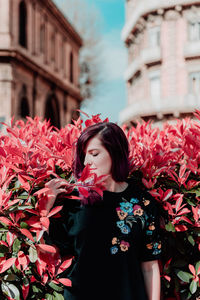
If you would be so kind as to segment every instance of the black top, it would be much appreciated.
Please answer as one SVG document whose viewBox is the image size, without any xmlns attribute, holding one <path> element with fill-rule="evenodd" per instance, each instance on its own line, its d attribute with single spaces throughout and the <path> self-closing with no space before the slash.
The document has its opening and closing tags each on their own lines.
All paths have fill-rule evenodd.
<svg viewBox="0 0 200 300">
<path fill-rule="evenodd" d="M 72 280 L 72 287 L 65 290 L 65 299 L 70 300 L 108 300 L 112 299 L 119 300 L 147 300 L 143 276 L 141 269 L 141 262 L 160 259 L 161 245 L 159 234 L 159 221 L 156 202 L 148 193 L 139 191 L 133 185 L 129 184 L 125 191 L 117 193 L 105 191 L 103 196 L 103 200 L 99 201 L 92 205 L 81 206 L 79 200 L 73 200 L 65 199 L 61 219 L 52 219 L 50 227 L 50 238 L 59 248 L 62 256 L 73 254 L 74 258 L 72 266 L 67 270 L 65 275 Z"/>
</svg>

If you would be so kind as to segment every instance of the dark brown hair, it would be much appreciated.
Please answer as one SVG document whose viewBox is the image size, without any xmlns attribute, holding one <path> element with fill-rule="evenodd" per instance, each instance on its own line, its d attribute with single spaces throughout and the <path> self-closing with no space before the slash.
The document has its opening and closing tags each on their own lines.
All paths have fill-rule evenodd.
<svg viewBox="0 0 200 300">
<path fill-rule="evenodd" d="M 110 122 L 102 122 L 90 126 L 85 129 L 82 133 L 78 139 L 76 147 L 76 152 L 74 164 L 74 173 L 76 178 L 80 178 L 82 172 L 84 168 L 85 151 L 88 141 L 92 138 L 96 136 L 99 138 L 102 144 L 106 149 L 110 155 L 112 161 L 111 174 L 113 179 L 117 182 L 121 182 L 126 180 L 128 176 L 129 172 L 129 144 L 124 132 L 117 124 Z"/>
</svg>

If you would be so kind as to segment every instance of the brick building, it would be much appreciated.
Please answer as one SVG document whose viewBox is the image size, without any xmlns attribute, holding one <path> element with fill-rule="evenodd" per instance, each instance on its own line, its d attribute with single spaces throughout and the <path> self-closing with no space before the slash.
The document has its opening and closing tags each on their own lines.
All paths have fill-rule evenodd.
<svg viewBox="0 0 200 300">
<path fill-rule="evenodd" d="M 76 109 L 80 107 L 81 98 L 79 84 L 79 51 L 82 44 L 82 39 L 72 26 L 51 0 L 0 0 L 0 121 L 9 121 L 11 116 L 22 119 L 27 115 L 34 117 L 36 115 L 49 119 L 50 118 L 53 125 L 60 127 L 71 121 L 71 118 L 76 118 Z"/>
<path fill-rule="evenodd" d="M 128 49 L 128 66 L 125 72 L 125 79 L 127 83 L 128 102 L 126 107 L 120 114 L 120 121 L 133 123 L 138 120 L 144 119 L 145 120 L 152 119 L 156 121 L 173 119 L 179 117 L 190 116 L 195 109 L 200 107 L 200 1 L 186 0 L 126 0 L 126 22 L 122 32 L 122 37 Z"/>
</svg>

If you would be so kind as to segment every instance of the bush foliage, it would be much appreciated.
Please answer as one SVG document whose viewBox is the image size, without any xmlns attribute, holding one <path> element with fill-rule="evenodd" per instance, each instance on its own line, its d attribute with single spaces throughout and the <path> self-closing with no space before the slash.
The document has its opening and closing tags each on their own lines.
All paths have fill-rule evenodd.
<svg viewBox="0 0 200 300">
<path fill-rule="evenodd" d="M 80 119 L 59 130 L 51 126 L 49 122 L 41 121 L 37 116 L 33 119 L 27 118 L 26 124 L 22 121 L 11 122 L 11 126 L 5 125 L 8 133 L 0 135 L 0 274 L 1 278 L 0 299 L 63 299 L 63 287 L 71 285 L 70 279 L 62 278 L 62 272 L 70 266 L 72 257 L 62 261 L 57 248 L 46 244 L 43 237 L 49 227 L 50 217 L 58 217 L 62 206 L 55 207 L 48 213 L 46 209 L 47 198 L 45 194 L 46 190 L 45 183 L 56 177 L 61 177 L 67 180 L 69 184 L 68 193 L 77 188 L 82 195 L 87 196 L 90 174 L 87 168 L 83 173 L 81 179 L 76 182 L 72 174 L 72 163 L 74 155 L 74 145 L 83 128 L 101 121 L 99 114 L 87 120 L 84 125 Z M 177 121 L 175 125 L 164 124 L 163 129 L 155 128 L 149 123 L 138 124 L 136 128 L 127 129 L 124 125 L 124 130 L 130 143 L 130 155 L 131 169 L 130 176 L 140 180 L 142 184 L 160 204 L 161 210 L 161 225 L 163 233 L 163 254 L 161 263 L 162 293 L 163 299 L 198 299 L 200 295 L 200 157 L 200 114 L 197 110 L 195 114 L 197 120 L 186 119 Z M 93 188 L 100 192 L 97 178 L 93 177 Z"/>
</svg>

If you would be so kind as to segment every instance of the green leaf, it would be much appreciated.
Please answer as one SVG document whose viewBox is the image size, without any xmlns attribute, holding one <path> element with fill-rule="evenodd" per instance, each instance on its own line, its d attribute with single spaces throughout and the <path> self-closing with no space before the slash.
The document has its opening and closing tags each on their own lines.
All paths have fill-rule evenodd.
<svg viewBox="0 0 200 300">
<path fill-rule="evenodd" d="M 165 229 L 170 232 L 175 232 L 176 231 L 174 226 L 170 221 L 169 223 L 165 225 Z"/>
<path fill-rule="evenodd" d="M 17 287 L 13 284 L 11 284 L 7 282 L 5 283 L 4 281 L 1 285 L 2 291 L 5 295 L 16 300 L 20 300 L 20 293 Z"/>
<path fill-rule="evenodd" d="M 195 266 L 195 268 L 196 272 L 197 272 L 200 266 L 200 261 L 198 261 Z"/>
<path fill-rule="evenodd" d="M 196 292 L 197 288 L 197 282 L 196 282 L 193 280 L 190 285 L 189 288 L 191 293 L 194 294 Z"/>
<path fill-rule="evenodd" d="M 19 239 L 15 239 L 15 240 L 12 247 L 13 248 L 13 252 L 18 253 L 21 247 L 21 243 Z"/>
<path fill-rule="evenodd" d="M 29 227 L 27 223 L 25 222 L 21 222 L 20 225 L 21 228 L 25 228 L 28 229 Z"/>
<path fill-rule="evenodd" d="M 200 196 L 200 187 L 199 189 L 193 190 L 188 191 L 188 193 L 192 193 L 196 194 L 197 198 L 198 197 Z"/>
<path fill-rule="evenodd" d="M 57 285 L 52 282 L 50 282 L 49 285 L 54 291 L 61 292 L 63 291 L 63 288 L 58 285 Z"/>
<path fill-rule="evenodd" d="M 36 248 L 32 247 L 30 247 L 28 251 L 29 253 L 29 258 L 32 263 L 35 263 L 37 261 L 38 257 Z"/>
<path fill-rule="evenodd" d="M 191 274 L 187 272 L 182 271 L 178 271 L 177 274 L 178 277 L 184 282 L 185 282 L 189 283 L 190 279 L 193 278 L 192 274 Z"/>
<path fill-rule="evenodd" d="M 32 285 L 32 290 L 34 294 L 40 293 L 43 291 L 36 286 L 37 285 Z"/>
<path fill-rule="evenodd" d="M 191 244 L 193 247 L 195 244 L 195 242 L 192 236 L 190 234 L 188 237 L 188 240 Z"/>
<path fill-rule="evenodd" d="M 45 294 L 45 299 L 48 300 L 54 300 L 54 299 L 53 295 L 49 294 Z"/>
<path fill-rule="evenodd" d="M 53 293 L 54 299 L 55 300 L 64 300 L 64 299 L 63 295 L 58 293 L 54 291 Z"/>
<path fill-rule="evenodd" d="M 19 281 L 19 277 L 17 275 L 13 274 L 7 274 L 9 275 L 5 275 L 3 278 L 3 280 L 8 281 Z"/>
</svg>

